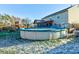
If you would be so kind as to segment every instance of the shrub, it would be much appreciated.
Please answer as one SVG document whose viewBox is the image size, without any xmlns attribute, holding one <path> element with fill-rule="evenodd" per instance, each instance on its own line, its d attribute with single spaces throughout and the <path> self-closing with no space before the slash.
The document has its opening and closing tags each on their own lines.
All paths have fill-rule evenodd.
<svg viewBox="0 0 79 59">
<path fill-rule="evenodd" d="M 2 27 L 4 28 L 1 30 L 5 31 L 10 31 L 11 32 L 16 31 L 16 29 L 12 27 Z"/>
</svg>

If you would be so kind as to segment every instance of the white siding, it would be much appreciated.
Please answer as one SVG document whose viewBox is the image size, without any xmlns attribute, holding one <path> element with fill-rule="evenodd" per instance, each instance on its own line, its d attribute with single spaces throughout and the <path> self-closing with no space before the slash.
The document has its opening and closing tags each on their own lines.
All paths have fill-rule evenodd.
<svg viewBox="0 0 79 59">
<path fill-rule="evenodd" d="M 46 18 L 47 19 L 49 20 L 50 18 L 56 22 L 57 23 L 61 24 L 66 23 L 75 24 L 79 24 L 79 5 L 76 5 L 68 9 L 64 12 L 60 12 L 54 15 L 52 15 Z M 59 18 L 56 17 L 60 16 L 59 17 Z M 63 10 L 62 9 L 62 11 L 63 11 Z"/>
<path fill-rule="evenodd" d="M 59 13 L 55 15 L 53 15 L 45 19 L 50 19 L 50 18 L 55 21 L 55 22 L 59 24 L 68 23 L 68 12 L 67 11 L 60 13 Z"/>
</svg>

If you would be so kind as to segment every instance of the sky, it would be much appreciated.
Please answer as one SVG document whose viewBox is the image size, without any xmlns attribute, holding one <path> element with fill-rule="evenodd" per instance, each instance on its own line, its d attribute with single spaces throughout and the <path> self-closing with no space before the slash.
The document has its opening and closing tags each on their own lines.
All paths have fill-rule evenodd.
<svg viewBox="0 0 79 59">
<path fill-rule="evenodd" d="M 36 19 L 40 19 L 48 15 L 58 11 L 66 8 L 72 5 L 68 4 L 0 4 L 0 13 L 2 14 L 6 14 L 4 13 L 11 15 L 23 18 L 28 18 L 32 20 Z"/>
</svg>

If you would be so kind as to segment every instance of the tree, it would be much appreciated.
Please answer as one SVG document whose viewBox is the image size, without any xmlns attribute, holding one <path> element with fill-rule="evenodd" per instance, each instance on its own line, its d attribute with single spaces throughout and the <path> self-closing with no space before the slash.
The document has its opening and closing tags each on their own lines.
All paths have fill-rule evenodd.
<svg viewBox="0 0 79 59">
<path fill-rule="evenodd" d="M 26 18 L 27 19 L 22 19 L 22 23 L 25 27 L 26 25 L 28 29 L 30 23 L 30 19 Z"/>
</svg>

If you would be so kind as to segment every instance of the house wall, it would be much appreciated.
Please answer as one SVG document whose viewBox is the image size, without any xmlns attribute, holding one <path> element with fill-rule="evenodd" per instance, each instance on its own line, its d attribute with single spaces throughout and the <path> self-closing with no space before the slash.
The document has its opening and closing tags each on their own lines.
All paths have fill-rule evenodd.
<svg viewBox="0 0 79 59">
<path fill-rule="evenodd" d="M 46 18 L 47 20 L 51 19 L 54 20 L 55 23 L 61 24 L 68 23 L 68 11 L 64 11 L 64 12 L 56 14 Z"/>
<path fill-rule="evenodd" d="M 69 15 L 68 19 L 68 23 L 73 24 L 79 24 L 79 6 L 77 5 L 73 6 L 72 8 L 68 9 L 68 17 Z"/>
<path fill-rule="evenodd" d="M 66 23 L 73 24 L 75 26 L 73 27 L 79 28 L 79 5 L 75 5 L 71 7 L 67 9 L 66 8 L 63 12 L 63 10 L 58 12 L 59 13 L 53 14 L 50 16 L 48 16 L 42 19 L 48 20 L 51 19 L 51 20 L 55 20 L 53 21 L 58 24 L 62 24 Z"/>
</svg>

